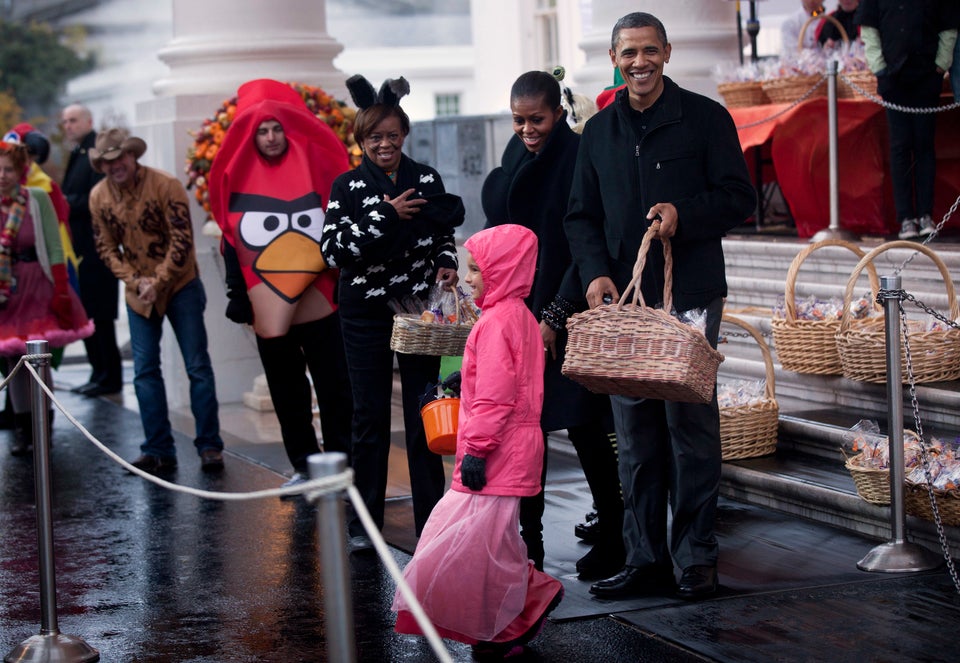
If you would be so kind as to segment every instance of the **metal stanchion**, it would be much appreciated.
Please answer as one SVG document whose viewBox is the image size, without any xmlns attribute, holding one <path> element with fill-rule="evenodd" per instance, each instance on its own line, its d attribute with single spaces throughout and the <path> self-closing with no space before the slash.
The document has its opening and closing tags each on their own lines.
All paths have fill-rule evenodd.
<svg viewBox="0 0 960 663">
<path fill-rule="evenodd" d="M 321 556 L 327 648 L 328 660 L 346 663 L 354 663 L 356 659 L 353 613 L 349 568 L 346 550 L 345 512 L 342 492 L 323 493 L 317 500 L 317 530 Z M 336 452 L 311 455 L 308 459 L 309 474 L 312 479 L 334 476 L 345 471 L 347 466 L 346 454 Z"/>
<path fill-rule="evenodd" d="M 907 541 L 905 533 L 904 481 L 905 477 L 903 441 L 903 417 L 901 351 L 900 294 L 901 284 L 901 278 L 897 276 L 882 276 L 881 289 L 887 293 L 884 298 L 888 411 L 888 438 L 890 466 L 891 518 L 892 541 L 873 548 L 856 566 L 863 571 L 896 573 L 925 571 L 937 568 L 943 563 L 943 559 L 924 547 Z"/>
<path fill-rule="evenodd" d="M 5 663 L 18 663 L 33 662 L 82 663 L 98 661 L 100 657 L 99 652 L 79 637 L 60 633 L 57 620 L 56 589 L 52 523 L 49 441 L 49 402 L 46 394 L 35 380 L 31 380 L 31 396 L 35 485 L 38 537 L 41 622 L 40 633 L 29 638 L 13 649 L 4 659 Z M 27 341 L 27 353 L 31 355 L 48 354 L 48 341 Z M 46 357 L 29 360 L 40 376 L 44 376 L 49 369 L 49 361 Z"/>
<path fill-rule="evenodd" d="M 860 241 L 858 235 L 840 227 L 839 216 L 839 176 L 838 153 L 838 133 L 837 106 L 838 102 L 837 85 L 837 79 L 839 63 L 834 57 L 828 61 L 828 121 L 829 143 L 829 195 L 830 219 L 828 228 L 817 232 L 811 237 L 811 242 L 817 242 L 828 239 L 839 239 L 852 242 Z"/>
</svg>

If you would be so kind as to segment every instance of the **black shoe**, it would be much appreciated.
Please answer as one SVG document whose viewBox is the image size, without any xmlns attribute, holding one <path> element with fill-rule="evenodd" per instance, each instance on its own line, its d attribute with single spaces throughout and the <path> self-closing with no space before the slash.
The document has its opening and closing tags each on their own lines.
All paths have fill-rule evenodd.
<svg viewBox="0 0 960 663">
<path fill-rule="evenodd" d="M 83 395 L 89 390 L 95 387 L 97 383 L 91 381 L 84 384 L 70 389 L 71 392 Z"/>
<path fill-rule="evenodd" d="M 373 543 L 369 537 L 365 535 L 359 535 L 355 536 L 350 536 L 347 543 L 347 550 L 348 554 L 374 552 L 375 550 Z"/>
<path fill-rule="evenodd" d="M 609 578 L 624 568 L 625 556 L 625 551 L 622 543 L 614 544 L 608 544 L 598 543 L 590 551 L 576 562 L 576 569 L 578 573 L 578 578 L 585 581 Z"/>
<path fill-rule="evenodd" d="M 672 569 L 664 566 L 632 567 L 627 565 L 617 574 L 612 577 L 593 583 L 590 588 L 590 593 L 600 598 L 631 598 L 655 595 L 671 595 L 676 588 L 676 584 Z"/>
<path fill-rule="evenodd" d="M 10 447 L 10 452 L 12 456 L 19 457 L 26 456 L 32 454 L 33 449 L 33 445 L 17 437 L 16 436 Z"/>
<path fill-rule="evenodd" d="M 201 470 L 205 472 L 216 472 L 224 470 L 224 463 L 222 453 L 221 451 L 214 449 L 207 449 L 201 453 Z"/>
<path fill-rule="evenodd" d="M 716 567 L 705 565 L 694 565 L 684 569 L 682 576 L 677 587 L 677 595 L 686 599 L 698 599 L 716 593 L 718 586 L 718 579 Z"/>
<path fill-rule="evenodd" d="M 599 518 L 594 518 L 586 521 L 586 522 L 577 524 L 574 528 L 575 536 L 587 543 L 592 544 L 597 543 L 600 537 L 600 523 Z"/>
<path fill-rule="evenodd" d="M 130 463 L 131 465 L 146 472 L 153 474 L 160 474 L 174 471 L 177 467 L 177 461 L 176 457 L 162 457 L 150 454 L 142 454 Z"/>
<path fill-rule="evenodd" d="M 122 389 L 122 385 L 92 384 L 90 387 L 78 392 L 82 395 L 89 397 L 96 397 L 104 395 L 111 395 L 119 393 Z"/>
</svg>

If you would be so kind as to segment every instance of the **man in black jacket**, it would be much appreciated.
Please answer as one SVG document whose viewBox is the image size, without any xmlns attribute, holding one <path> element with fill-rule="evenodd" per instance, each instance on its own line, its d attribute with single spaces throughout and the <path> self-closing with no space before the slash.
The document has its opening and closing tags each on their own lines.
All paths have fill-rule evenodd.
<svg viewBox="0 0 960 663">
<path fill-rule="evenodd" d="M 89 396 L 118 393 L 122 386 L 122 364 L 116 338 L 115 323 L 118 313 L 119 292 L 117 278 L 101 259 L 94 244 L 89 199 L 90 190 L 104 177 L 92 169 L 87 151 L 94 146 L 96 136 L 90 111 L 84 105 L 72 104 L 63 109 L 61 117 L 65 138 L 76 146 L 71 151 L 61 187 L 70 207 L 69 222 L 75 251 L 79 258 L 78 276 L 81 299 L 87 315 L 95 324 L 95 333 L 84 340 L 88 360 L 91 365 L 90 381 L 72 391 Z"/>
<path fill-rule="evenodd" d="M 621 18 L 613 29 L 610 56 L 626 83 L 612 104 L 587 121 L 580 145 L 565 225 L 572 252 L 585 285 L 588 305 L 595 308 L 606 300 L 616 301 L 631 277 L 643 235 L 653 225 L 661 238 L 670 238 L 673 249 L 672 296 L 676 311 L 703 309 L 706 313 L 706 338 L 715 347 L 727 288 L 721 238 L 753 213 L 756 201 L 733 121 L 721 104 L 682 89 L 661 74 L 672 53 L 662 23 L 650 14 L 636 12 Z M 626 565 L 619 574 L 593 584 L 590 592 L 604 599 L 675 591 L 684 598 L 698 598 L 716 591 L 718 546 L 714 532 L 721 463 L 718 407 L 715 392 L 711 404 L 693 404 L 612 396 L 626 514 L 623 533 L 627 550 Z M 659 241 L 655 241 L 642 276 L 643 297 L 650 306 L 663 301 L 664 263 Z M 673 519 L 671 545 L 666 542 L 668 497 Z M 674 579 L 673 561 L 683 570 L 679 586 Z"/>
</svg>

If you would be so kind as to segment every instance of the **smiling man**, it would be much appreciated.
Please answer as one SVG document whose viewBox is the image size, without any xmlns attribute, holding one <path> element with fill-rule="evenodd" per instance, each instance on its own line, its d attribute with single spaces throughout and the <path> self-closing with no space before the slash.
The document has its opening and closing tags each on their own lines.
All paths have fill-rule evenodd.
<svg viewBox="0 0 960 663">
<path fill-rule="evenodd" d="M 172 472 L 178 465 L 168 412 L 165 387 L 160 365 L 160 344 L 164 318 L 168 319 L 177 338 L 190 383 L 190 400 L 196 428 L 194 443 L 204 471 L 217 471 L 223 468 L 222 449 L 215 384 L 203 318 L 206 296 L 198 273 L 187 194 L 182 184 L 170 174 L 137 163 L 148 147 L 144 141 L 117 127 L 100 132 L 88 154 L 94 170 L 107 176 L 92 189 L 89 201 L 96 249 L 104 263 L 124 284 L 134 366 L 134 384 L 145 435 L 140 456 L 131 463 L 140 469 L 156 474 Z"/>
<path fill-rule="evenodd" d="M 648 13 L 632 13 L 619 20 L 613 29 L 610 56 L 626 83 L 613 102 L 586 122 L 580 144 L 564 226 L 591 308 L 600 305 L 607 297 L 616 302 L 630 280 L 643 235 L 653 226 L 659 238 L 669 238 L 673 249 L 673 302 L 677 311 L 704 310 L 707 340 L 715 347 L 727 287 L 721 238 L 751 215 L 756 201 L 733 121 L 725 108 L 712 100 L 682 89 L 662 73 L 672 53 L 663 23 Z M 591 593 L 607 598 L 675 592 L 685 598 L 698 598 L 716 591 L 718 547 L 714 527 L 721 463 L 717 396 L 708 404 L 678 403 L 613 395 L 611 399 L 618 442 L 619 468 L 626 512 L 623 531 L 627 564 L 619 574 L 593 584 Z M 643 299 L 651 306 L 663 301 L 664 261 L 658 240 L 648 254 L 642 278 Z M 672 514 L 672 535 L 668 549 L 667 524 L 668 499 Z M 683 571 L 678 586 L 675 581 L 673 562 Z"/>
</svg>

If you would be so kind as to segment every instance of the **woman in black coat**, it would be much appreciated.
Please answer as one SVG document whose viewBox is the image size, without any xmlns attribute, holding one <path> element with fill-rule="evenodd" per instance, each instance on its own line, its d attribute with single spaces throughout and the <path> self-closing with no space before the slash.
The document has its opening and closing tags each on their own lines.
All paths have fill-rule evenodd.
<svg viewBox="0 0 960 663">
<path fill-rule="evenodd" d="M 561 374 L 566 342 L 565 322 L 568 316 L 587 307 L 562 226 L 580 137 L 568 126 L 557 80 L 547 72 L 533 71 L 521 75 L 510 89 L 514 134 L 505 149 L 500 166 L 489 174 L 483 186 L 481 199 L 488 227 L 505 223 L 521 224 L 536 232 L 539 242 L 537 273 L 527 304 L 539 321 L 547 353 L 544 381 L 544 402 L 541 423 L 545 439 L 548 432 L 565 429 L 577 452 L 597 507 L 599 536 L 595 547 L 576 563 L 581 579 L 597 579 L 622 567 L 624 552 L 621 532 L 623 508 L 618 479 L 616 454 L 609 436 L 613 430 L 608 397 L 596 395 Z M 541 519 L 544 506 L 543 490 L 537 496 L 521 501 L 521 524 L 530 559 L 541 569 L 544 556 Z"/>
</svg>

